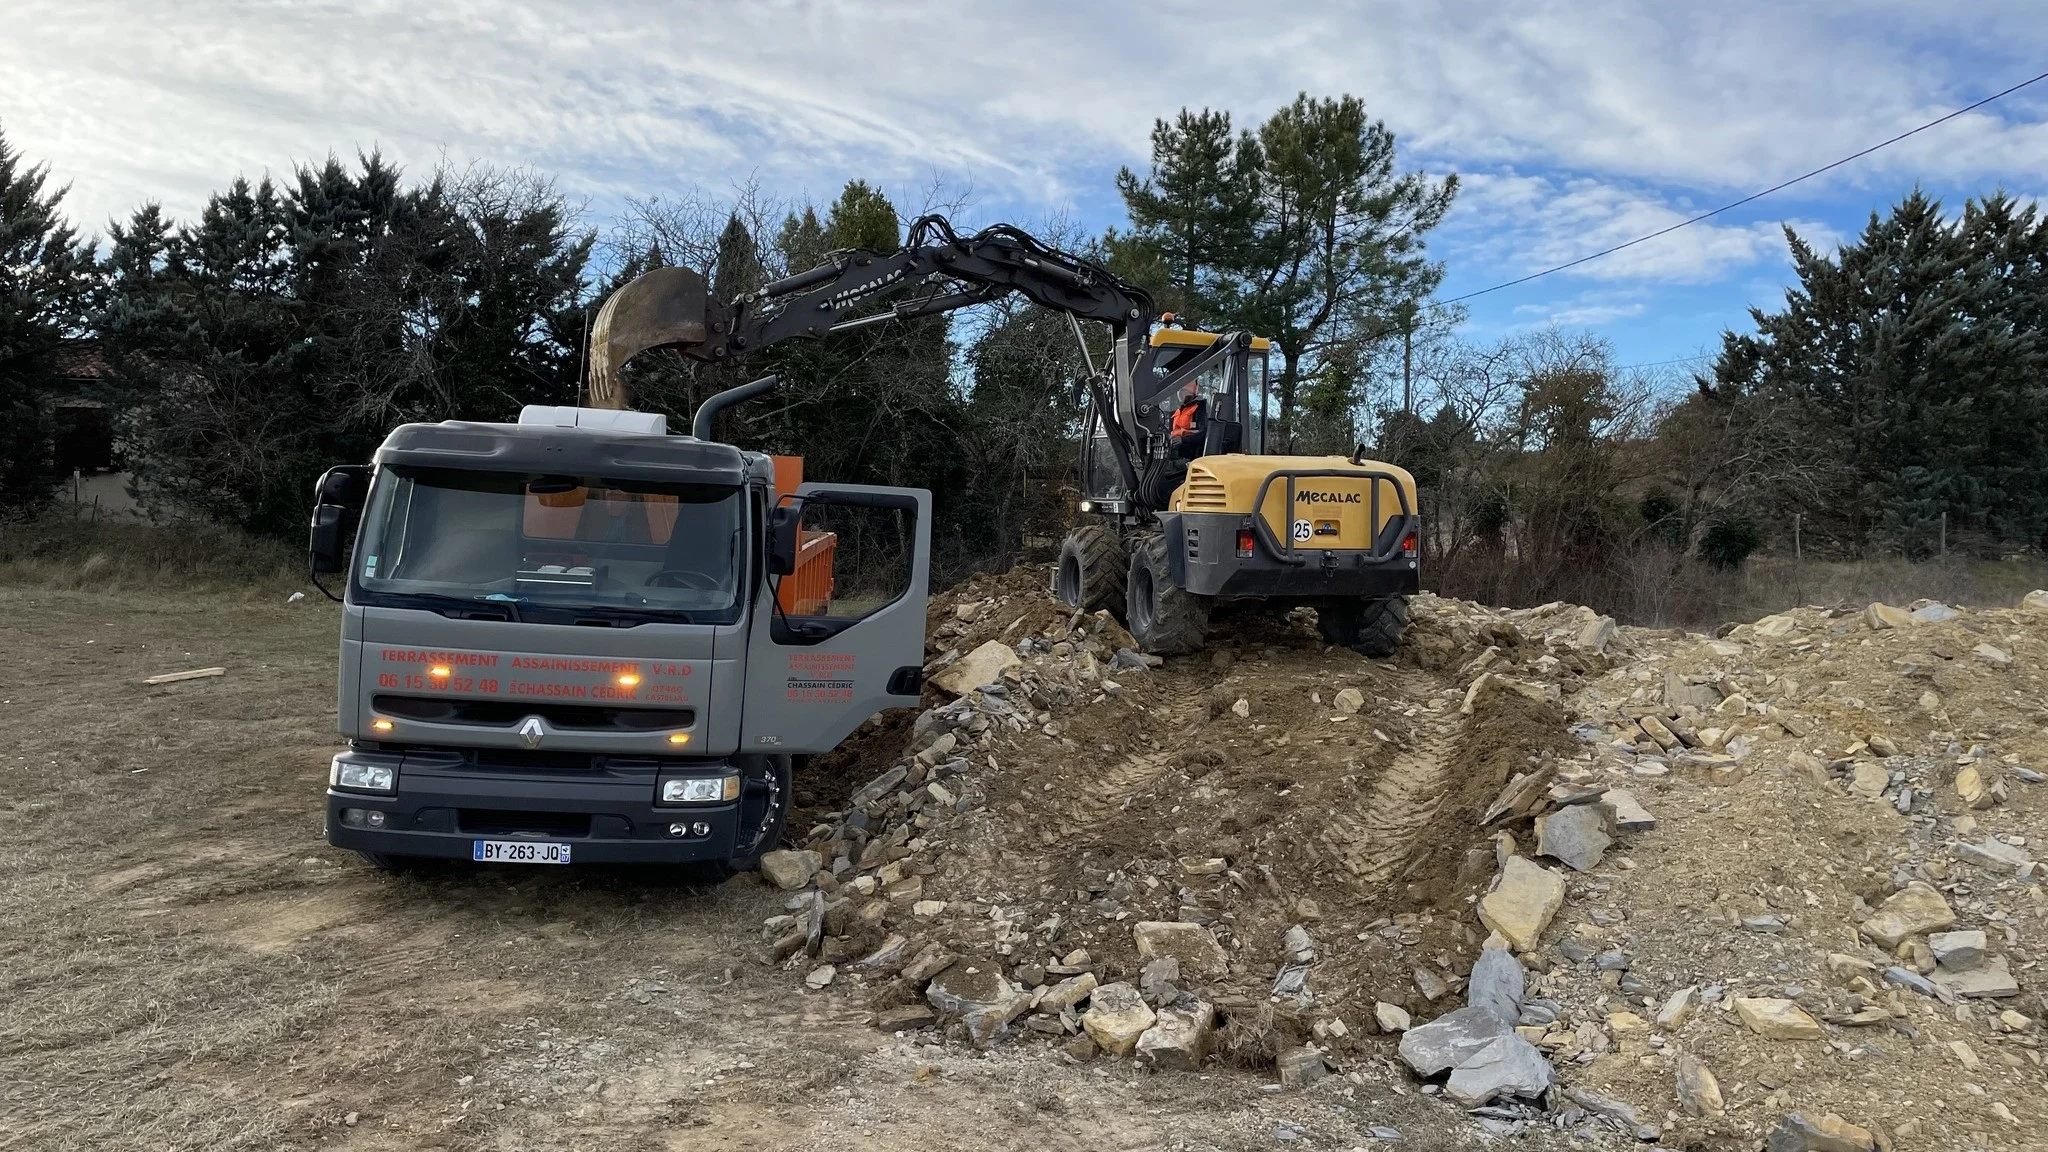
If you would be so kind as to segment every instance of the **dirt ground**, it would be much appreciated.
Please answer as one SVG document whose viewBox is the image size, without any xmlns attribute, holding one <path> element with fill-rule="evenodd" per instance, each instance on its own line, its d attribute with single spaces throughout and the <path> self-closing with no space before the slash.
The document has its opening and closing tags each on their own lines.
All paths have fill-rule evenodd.
<svg viewBox="0 0 2048 1152">
<path fill-rule="evenodd" d="M 0 841 L 13 860 L 0 885 L 0 1148 L 1372 1149 L 1388 1127 L 1410 1148 L 1622 1148 L 1634 1138 L 1573 1108 L 1571 1092 L 1593 1091 L 1635 1107 L 1669 1148 L 1753 1151 L 1788 1112 L 1838 1113 L 1901 1150 L 2048 1148 L 2042 1081 L 2044 871 L 1985 868 L 1963 850 L 1979 841 L 2039 858 L 2048 819 L 2048 613 L 1990 608 L 1877 629 L 1860 607 L 1806 608 L 1716 636 L 1628 627 L 1588 647 L 1588 612 L 1565 604 L 1511 614 L 1424 596 L 1398 659 L 1374 662 L 1320 645 L 1306 622 L 1248 613 L 1219 620 L 1209 650 L 1147 670 L 1093 662 L 1072 620 L 1027 572 L 963 585 L 933 605 L 937 662 L 995 638 L 1025 651 L 1010 715 L 969 737 L 943 775 L 959 803 L 932 808 L 914 783 L 866 807 L 916 832 L 890 865 L 919 888 L 871 925 L 987 960 L 1020 981 L 1079 946 L 1104 980 L 1138 978 L 1131 924 L 1148 918 L 1208 923 L 1229 961 L 1195 987 L 1223 1016 L 1222 1055 L 1198 1072 L 1149 1072 L 1124 1059 L 1068 1060 L 1058 1022 L 1035 1016 L 980 1052 L 952 1025 L 888 1035 L 870 1021 L 919 989 L 848 965 L 823 991 L 804 985 L 822 955 L 769 964 L 765 930 L 811 899 L 747 877 L 709 888 L 643 870 L 448 867 L 394 878 L 322 843 L 321 795 L 332 734 L 336 611 L 317 599 L 0 586 Z M 1564 880 L 1565 902 L 1521 963 L 1557 1021 L 1524 1029 L 1558 1070 L 1551 1113 L 1516 1105 L 1484 1127 L 1410 1074 L 1374 1023 L 1376 1003 L 1401 1005 L 1419 1024 L 1458 1005 L 1486 930 L 1473 913 L 1503 851 L 1538 851 L 1527 815 L 1483 826 L 1476 816 L 1516 773 L 1537 774 L 1557 792 L 1626 786 L 1656 815 L 1655 830 L 1626 832 L 1585 872 L 1541 861 Z M 1894 956 L 1857 931 L 1876 905 L 1913 883 L 1932 887 L 2013 973 L 2018 995 L 1950 1002 L 1877 977 L 1887 964 L 1933 972 L 1921 932 Z M 855 859 L 831 881 L 836 896 L 868 872 L 846 797 L 936 737 L 901 714 L 867 730 L 800 779 L 791 843 Z M 1740 1024 L 1733 998 L 1793 1000 L 1824 1024 L 1814 1039 L 1765 1039 Z M 1672 1090 L 1677 1058 L 1701 1059 L 1720 1079 L 1722 1115 L 1686 1116 Z M 1273 1052 L 1316 1043 L 1336 1073 L 1302 1091 L 1274 1084 Z M 1269 996 L 1294 924 L 1317 942 L 1305 995 Z M 1650 1027 L 1670 995 L 1691 987 L 1700 999 L 1687 1020 Z M 149 688 L 144 676 L 213 665 L 227 675 Z M 1966 776 L 1996 792 L 1969 806 Z"/>
<path fill-rule="evenodd" d="M 1328 1079 L 1306 1094 L 1269 1092 L 1270 1076 L 1227 1070 L 1152 1075 L 1127 1064 L 1070 1066 L 1044 1047 L 1009 1046 L 991 1054 L 877 1033 L 857 992 L 815 992 L 760 960 L 759 926 L 786 898 L 751 877 L 704 889 L 643 872 L 452 867 L 418 877 L 390 877 L 321 841 L 321 791 L 331 750 L 337 614 L 329 604 L 193 594 L 104 593 L 0 586 L 0 840 L 10 861 L 0 886 L 0 1149 L 392 1149 L 1347 1148 L 1369 1143 L 1371 1125 L 1394 1126 L 1418 1147 L 1478 1147 L 1485 1135 L 1388 1068 Z M 146 675 L 221 664 L 226 676 L 147 688 Z"/>
</svg>

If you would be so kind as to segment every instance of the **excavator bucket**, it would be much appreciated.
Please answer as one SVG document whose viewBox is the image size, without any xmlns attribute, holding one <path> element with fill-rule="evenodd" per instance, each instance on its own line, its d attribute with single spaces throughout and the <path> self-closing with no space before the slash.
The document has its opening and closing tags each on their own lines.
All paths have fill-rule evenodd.
<svg viewBox="0 0 2048 1152">
<path fill-rule="evenodd" d="M 663 267 L 647 272 L 613 293 L 597 312 L 589 337 L 589 402 L 592 407 L 623 409 L 628 402 L 619 372 L 631 357 L 651 348 L 670 346 L 685 349 L 707 339 L 707 285 L 703 276 L 685 267 Z"/>
</svg>

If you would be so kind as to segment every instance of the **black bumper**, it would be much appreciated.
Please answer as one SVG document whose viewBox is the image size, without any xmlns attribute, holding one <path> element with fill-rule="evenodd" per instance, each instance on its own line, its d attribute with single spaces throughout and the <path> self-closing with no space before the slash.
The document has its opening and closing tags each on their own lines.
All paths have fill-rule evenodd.
<svg viewBox="0 0 2048 1152">
<path fill-rule="evenodd" d="M 325 838 L 334 847 L 386 855 L 471 860 L 478 840 L 564 844 L 571 848 L 571 863 L 681 864 L 733 858 L 740 835 L 740 803 L 655 805 L 658 770 L 636 769 L 573 774 L 419 764 L 418 757 L 350 752 L 341 755 L 399 766 L 394 795 L 328 788 Z M 348 809 L 384 814 L 381 828 L 345 820 Z M 709 760 L 691 767 L 711 774 L 730 767 Z M 670 830 L 681 824 L 681 836 Z"/>
<path fill-rule="evenodd" d="M 1294 565 L 1274 555 L 1262 541 L 1255 544 L 1249 556 L 1238 555 L 1237 534 L 1240 527 L 1250 527 L 1251 516 L 1225 513 L 1171 513 L 1160 516 L 1178 585 L 1198 594 L 1222 598 L 1303 599 L 1334 597 L 1377 599 L 1419 592 L 1419 560 L 1400 551 L 1397 544 L 1413 526 L 1413 517 L 1390 517 L 1378 553 L 1393 553 L 1382 560 L 1365 550 L 1327 550 L 1304 544 L 1293 553 L 1302 562 Z"/>
</svg>

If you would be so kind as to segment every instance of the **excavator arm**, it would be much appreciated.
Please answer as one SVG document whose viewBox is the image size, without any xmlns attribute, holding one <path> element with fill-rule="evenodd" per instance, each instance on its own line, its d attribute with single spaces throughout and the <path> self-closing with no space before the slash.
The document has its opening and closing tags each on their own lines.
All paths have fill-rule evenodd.
<svg viewBox="0 0 2048 1152">
<path fill-rule="evenodd" d="M 961 238 L 943 216 L 930 215 L 913 222 L 905 246 L 892 253 L 842 252 L 824 265 L 783 278 L 728 303 L 709 299 L 703 276 L 684 268 L 657 268 L 615 292 L 599 310 L 591 331 L 590 402 L 601 407 L 624 407 L 625 400 L 618 373 L 628 359 L 647 349 L 669 347 L 702 362 L 725 362 L 797 336 L 815 338 L 890 320 L 927 316 L 991 301 L 1011 292 L 1076 318 L 1108 324 L 1118 337 L 1112 368 L 1127 384 L 1143 349 L 1153 312 L 1151 295 L 1093 262 L 1051 247 L 1012 225 L 998 224 Z M 871 306 L 891 298 L 891 307 L 877 311 Z"/>
</svg>

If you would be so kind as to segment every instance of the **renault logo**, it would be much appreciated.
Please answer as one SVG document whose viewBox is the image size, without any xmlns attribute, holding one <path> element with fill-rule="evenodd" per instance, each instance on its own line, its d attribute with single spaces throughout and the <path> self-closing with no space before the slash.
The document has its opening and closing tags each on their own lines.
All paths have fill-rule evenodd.
<svg viewBox="0 0 2048 1152">
<path fill-rule="evenodd" d="M 543 739 L 544 731 L 540 718 L 530 716 L 524 720 L 517 730 L 522 742 L 527 749 L 535 749 L 539 747 Z"/>
</svg>

